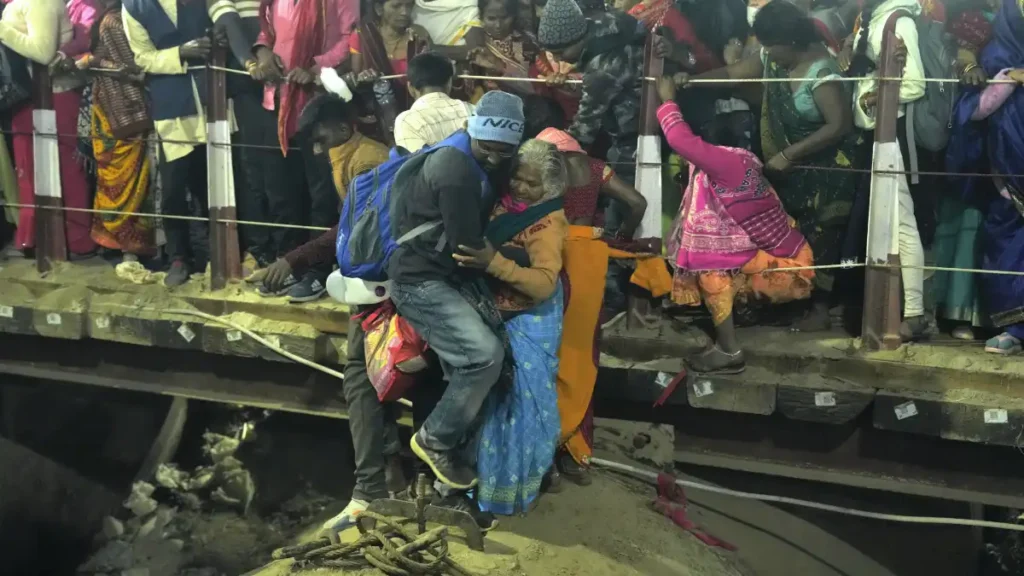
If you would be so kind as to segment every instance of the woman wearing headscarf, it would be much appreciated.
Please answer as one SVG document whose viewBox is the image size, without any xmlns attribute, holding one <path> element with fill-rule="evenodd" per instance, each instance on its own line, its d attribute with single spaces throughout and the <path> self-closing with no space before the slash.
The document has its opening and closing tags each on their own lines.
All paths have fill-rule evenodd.
<svg viewBox="0 0 1024 576">
<path fill-rule="evenodd" d="M 961 95 L 954 112 L 954 128 L 947 154 L 947 168 L 953 173 L 989 171 L 994 175 L 995 187 L 989 186 L 987 180 L 970 178 L 959 179 L 965 196 L 985 212 L 980 235 L 982 267 L 987 270 L 1024 272 L 1024 176 L 1024 92 L 1018 84 L 992 84 L 983 89 L 968 90 Z M 981 274 L 981 286 L 994 324 L 1005 331 L 986 343 L 986 351 L 1004 355 L 1020 353 L 1024 334 L 1024 276 Z M 1024 0 L 1004 0 L 995 21 L 992 39 L 982 52 L 979 62 L 987 76 L 1024 82 Z"/>
<path fill-rule="evenodd" d="M 491 278 L 498 308 L 504 317 L 515 365 L 512 389 L 494 388 L 481 414 L 483 421 L 477 457 L 478 499 L 481 510 L 508 515 L 525 512 L 539 493 L 542 480 L 552 465 L 560 431 L 556 381 L 559 364 L 558 349 L 562 334 L 563 294 L 559 277 L 562 267 L 562 252 L 568 225 L 562 207 L 562 197 L 566 188 L 566 167 L 563 159 L 554 146 L 538 140 L 529 140 L 518 149 L 518 163 L 508 191 L 495 208 L 485 234 L 490 245 L 501 247 L 499 251 L 476 251 L 460 246 L 465 255 L 454 254 L 460 266 L 484 268 Z M 511 248 L 511 257 L 502 253 Z"/>
<path fill-rule="evenodd" d="M 813 265 L 812 249 L 783 208 L 773 188 L 763 174 L 761 161 L 752 153 L 728 141 L 732 134 L 725 129 L 706 136 L 713 144 L 695 135 L 683 118 L 675 101 L 677 84 L 685 79 L 666 77 L 659 80 L 658 91 L 664 104 L 658 109 L 658 118 L 670 147 L 690 164 L 690 175 L 676 223 L 668 240 L 669 261 L 676 269 L 671 299 L 677 304 L 695 306 L 703 302 L 710 311 L 715 327 L 715 345 L 688 361 L 697 373 L 739 373 L 745 369 L 745 359 L 736 334 L 733 319 L 733 306 L 736 299 L 758 299 L 779 303 L 808 298 L 811 293 L 814 272 L 805 268 Z M 780 268 L 802 268 L 794 271 L 771 271 Z"/>
</svg>

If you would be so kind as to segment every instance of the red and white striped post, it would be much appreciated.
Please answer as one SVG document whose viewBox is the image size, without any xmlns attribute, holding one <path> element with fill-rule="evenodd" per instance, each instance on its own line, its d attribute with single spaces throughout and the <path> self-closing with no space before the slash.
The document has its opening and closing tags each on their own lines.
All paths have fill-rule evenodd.
<svg viewBox="0 0 1024 576">
<path fill-rule="evenodd" d="M 638 236 L 642 238 L 662 238 L 662 222 L 663 188 L 661 152 L 661 133 L 657 113 L 660 103 L 656 83 L 642 80 L 640 109 L 641 113 L 636 158 L 637 164 L 634 185 L 647 202 L 647 208 L 638 231 Z M 649 298 L 639 297 L 630 291 L 627 295 L 627 328 L 639 327 L 640 319 L 645 318 L 650 314 L 652 303 Z M 664 60 L 654 52 L 653 35 L 649 35 L 645 47 L 643 77 L 661 77 L 664 72 Z"/>
<path fill-rule="evenodd" d="M 36 263 L 38 272 L 50 271 L 53 262 L 66 261 L 67 249 L 62 196 L 56 115 L 53 105 L 53 92 L 47 66 L 33 63 L 33 85 L 32 94 L 33 116 L 33 158 L 34 204 L 40 207 L 34 213 L 35 227 Z"/>
<path fill-rule="evenodd" d="M 865 285 L 865 295 L 862 323 L 862 341 L 869 350 L 896 349 L 901 345 L 900 328 L 901 279 L 898 267 L 900 263 L 898 237 L 899 213 L 899 175 L 879 172 L 902 170 L 901 154 L 897 134 L 900 81 L 879 81 L 875 135 L 872 162 Z M 885 78 L 902 77 L 902 68 L 895 55 L 896 43 L 895 26 L 896 19 L 891 19 L 885 28 L 878 76 Z"/>
<path fill-rule="evenodd" d="M 216 290 L 224 288 L 230 280 L 239 280 L 242 276 L 242 271 L 237 224 L 233 221 L 237 219 L 233 170 L 230 123 L 228 116 L 228 103 L 226 85 L 226 73 L 221 70 L 207 69 L 208 86 L 207 149 L 208 190 L 210 229 L 210 254 L 211 288 Z M 210 63 L 218 67 L 224 67 L 226 62 L 225 48 L 214 47 Z"/>
</svg>

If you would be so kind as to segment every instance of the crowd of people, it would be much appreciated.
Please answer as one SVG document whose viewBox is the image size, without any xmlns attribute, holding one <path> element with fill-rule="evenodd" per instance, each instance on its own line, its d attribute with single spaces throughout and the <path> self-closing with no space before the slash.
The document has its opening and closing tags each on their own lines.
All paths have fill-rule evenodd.
<svg viewBox="0 0 1024 576">
<path fill-rule="evenodd" d="M 904 341 L 928 338 L 940 320 L 964 340 L 991 330 L 986 351 L 1019 354 L 1024 336 L 1023 276 L 940 271 L 925 290 L 928 264 L 946 268 L 1024 271 L 1024 0 L 618 0 L 612 5 L 590 0 L 366 0 L 197 0 L 5 0 L 0 25 L 0 108 L 9 137 L 0 140 L 0 184 L 8 204 L 33 204 L 33 109 L 26 71 L 30 63 L 48 67 L 53 83 L 63 205 L 117 213 L 65 212 L 68 249 L 74 257 L 90 256 L 99 247 L 131 259 L 164 254 L 171 288 L 206 266 L 205 234 L 179 219 L 156 221 L 147 215 L 206 215 L 207 60 L 218 45 L 229 51 L 228 91 L 236 161 L 235 188 L 239 219 L 290 226 L 241 226 L 241 245 L 261 269 L 251 279 L 261 294 L 303 302 L 321 298 L 336 263 L 340 208 L 360 176 L 398 158 L 407 163 L 394 181 L 390 223 L 399 245 L 387 264 L 391 303 L 438 360 L 412 391 L 416 424 L 410 448 L 445 488 L 441 504 L 469 511 L 488 529 L 495 514 L 524 512 L 542 488 L 557 488 L 563 476 L 586 485 L 599 330 L 624 314 L 627 291 L 642 290 L 675 306 L 706 308 L 714 328 L 714 344 L 688 362 L 699 373 L 739 373 L 746 367 L 736 325 L 753 321 L 784 322 L 803 332 L 830 330 L 838 309 L 862 306 L 859 271 L 826 266 L 865 259 L 873 151 L 893 152 L 899 169 L 893 231 L 902 266 Z M 352 320 L 344 385 L 356 455 L 356 485 L 350 505 L 324 527 L 330 533 L 351 524 L 369 502 L 402 488 L 394 417 L 368 381 L 362 323 Z M 651 197 L 637 190 L 638 144 L 659 128 L 665 155 L 661 199 L 671 225 L 640 233 L 665 242 L 665 257 L 637 236 Z M 901 75 L 896 144 L 873 142 L 885 29 L 894 29 Z M 6 207 L 16 250 L 29 252 L 36 242 L 33 209 Z M 313 238 L 291 224 L 331 228 Z M 650 53 L 664 63 L 653 85 Z M 993 175 L 944 178 L 942 171 Z"/>
</svg>

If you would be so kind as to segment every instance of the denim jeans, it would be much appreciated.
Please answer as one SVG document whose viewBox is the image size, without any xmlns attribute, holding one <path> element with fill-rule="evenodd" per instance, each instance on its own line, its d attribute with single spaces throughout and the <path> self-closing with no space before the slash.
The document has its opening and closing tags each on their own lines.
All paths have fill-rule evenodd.
<svg viewBox="0 0 1024 576">
<path fill-rule="evenodd" d="M 392 405 L 385 405 L 380 402 L 367 374 L 364 339 L 365 335 L 358 320 L 350 318 L 348 330 L 347 360 L 344 369 L 343 391 L 349 414 L 349 427 L 353 442 L 355 466 L 355 485 L 351 498 L 367 501 L 388 497 L 385 469 L 388 457 L 398 454 L 400 447 L 395 412 Z M 353 316 L 363 310 L 352 309 Z"/>
<path fill-rule="evenodd" d="M 421 445 L 434 451 L 450 451 L 458 448 L 475 425 L 477 417 L 488 394 L 499 378 L 504 360 L 504 349 L 500 340 L 486 324 L 477 311 L 460 293 L 456 287 L 444 281 L 428 281 L 415 284 L 393 284 L 391 297 L 402 317 L 412 325 L 436 353 L 449 383 L 443 395 L 418 432 Z"/>
</svg>

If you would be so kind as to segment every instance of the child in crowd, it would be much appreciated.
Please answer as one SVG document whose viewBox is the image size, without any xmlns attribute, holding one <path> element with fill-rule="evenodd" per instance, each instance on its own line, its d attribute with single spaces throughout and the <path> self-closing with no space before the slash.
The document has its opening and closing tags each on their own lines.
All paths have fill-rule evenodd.
<svg viewBox="0 0 1024 576">
<path fill-rule="evenodd" d="M 516 21 L 520 7 L 519 0 L 481 0 L 480 9 L 485 35 L 484 46 L 474 52 L 473 64 L 480 68 L 485 75 L 519 78 L 535 77 L 537 74 L 534 66 L 539 50 L 531 34 L 516 29 Z M 473 99 L 478 99 L 486 91 L 498 89 L 519 94 L 523 96 L 534 93 L 532 83 L 517 81 L 510 82 L 486 81 L 477 87 Z"/>
<path fill-rule="evenodd" d="M 452 62 L 441 54 L 428 52 L 415 57 L 409 62 L 408 75 L 408 90 L 415 100 L 410 109 L 398 115 L 395 124 L 395 145 L 409 152 L 415 152 L 426 146 L 437 144 L 458 130 L 464 128 L 473 111 L 473 105 L 449 97 L 452 88 L 453 70 Z"/>
</svg>

